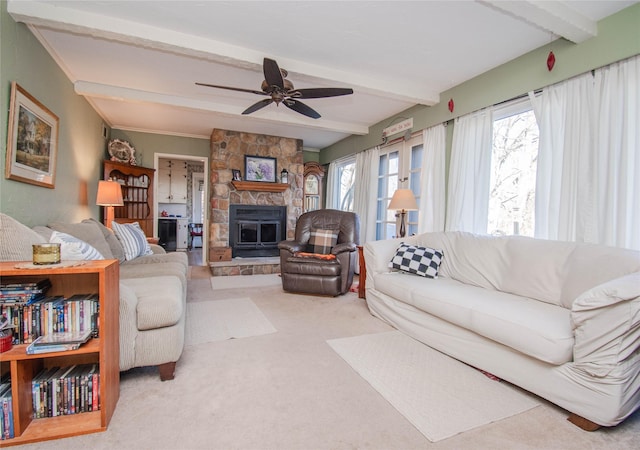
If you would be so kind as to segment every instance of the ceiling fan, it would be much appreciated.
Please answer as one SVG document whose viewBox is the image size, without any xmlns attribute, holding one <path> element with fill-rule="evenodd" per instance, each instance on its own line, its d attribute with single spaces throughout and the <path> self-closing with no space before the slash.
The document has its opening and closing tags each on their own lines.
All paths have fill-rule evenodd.
<svg viewBox="0 0 640 450">
<path fill-rule="evenodd" d="M 269 105 L 275 102 L 278 106 L 281 102 L 287 107 L 299 113 L 312 118 L 317 119 L 322 116 L 313 109 L 297 99 L 306 99 L 332 97 L 353 94 L 353 90 L 349 88 L 320 88 L 294 89 L 293 83 L 285 78 L 288 74 L 286 70 L 280 69 L 276 61 L 268 58 L 264 58 L 263 65 L 264 76 L 265 78 L 261 86 L 262 91 L 201 83 L 197 82 L 194 84 L 198 85 L 243 92 L 247 92 L 270 97 L 254 104 L 241 113 L 245 115 L 252 113 Z"/>
</svg>

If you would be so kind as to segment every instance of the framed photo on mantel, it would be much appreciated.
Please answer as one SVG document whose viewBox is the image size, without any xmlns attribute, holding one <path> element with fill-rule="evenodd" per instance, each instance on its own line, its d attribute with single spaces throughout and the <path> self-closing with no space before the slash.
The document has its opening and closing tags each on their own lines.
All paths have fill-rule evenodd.
<svg viewBox="0 0 640 450">
<path fill-rule="evenodd" d="M 5 173 L 6 178 L 53 189 L 55 185 L 55 176 L 58 145 L 58 132 L 59 120 L 57 116 L 16 83 L 12 81 L 8 129 L 8 136 Z"/>
<path fill-rule="evenodd" d="M 277 163 L 276 158 L 245 155 L 245 181 L 271 182 L 276 183 Z"/>
</svg>

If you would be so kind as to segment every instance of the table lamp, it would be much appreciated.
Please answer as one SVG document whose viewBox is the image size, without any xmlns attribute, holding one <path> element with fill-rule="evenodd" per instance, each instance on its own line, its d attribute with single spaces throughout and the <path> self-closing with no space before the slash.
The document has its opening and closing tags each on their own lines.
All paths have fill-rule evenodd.
<svg viewBox="0 0 640 450">
<path fill-rule="evenodd" d="M 111 180 L 106 181 L 99 181 L 96 202 L 97 205 L 106 207 L 106 221 L 105 225 L 110 229 L 114 218 L 114 206 L 122 206 L 124 205 L 121 186 L 118 182 Z"/>
<path fill-rule="evenodd" d="M 394 194 L 388 206 L 388 210 L 399 210 L 401 215 L 401 221 L 399 233 L 399 237 L 405 237 L 406 231 L 406 212 L 418 210 L 417 203 L 412 191 L 409 189 L 397 189 Z"/>
</svg>

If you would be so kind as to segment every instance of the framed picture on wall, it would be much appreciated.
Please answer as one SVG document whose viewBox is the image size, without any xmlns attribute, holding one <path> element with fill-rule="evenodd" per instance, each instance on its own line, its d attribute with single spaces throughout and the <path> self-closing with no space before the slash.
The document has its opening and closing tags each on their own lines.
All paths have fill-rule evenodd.
<svg viewBox="0 0 640 450">
<path fill-rule="evenodd" d="M 242 178 L 240 170 L 236 169 L 232 169 L 232 177 L 233 181 L 242 181 Z"/>
<path fill-rule="evenodd" d="M 245 177 L 246 181 L 272 182 L 276 182 L 276 158 L 245 155 Z"/>
<path fill-rule="evenodd" d="M 12 82 L 8 129 L 8 136 L 5 174 L 6 178 L 53 189 L 55 185 L 55 176 L 58 142 L 58 132 L 59 118 L 15 82 Z"/>
</svg>

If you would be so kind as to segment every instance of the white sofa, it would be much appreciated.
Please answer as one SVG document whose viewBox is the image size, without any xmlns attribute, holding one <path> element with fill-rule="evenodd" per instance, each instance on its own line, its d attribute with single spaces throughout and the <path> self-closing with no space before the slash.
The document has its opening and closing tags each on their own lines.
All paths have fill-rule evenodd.
<svg viewBox="0 0 640 450">
<path fill-rule="evenodd" d="M 491 373 L 540 396 L 571 412 L 570 420 L 586 429 L 617 425 L 640 406 L 640 252 L 601 246 L 515 237 L 490 237 L 458 232 L 424 233 L 403 239 L 368 242 L 364 247 L 366 266 L 366 300 L 371 313 L 412 337 L 467 364 Z M 389 268 L 389 263 L 401 242 L 441 250 L 444 254 L 437 278 L 428 278 Z"/>
</svg>

